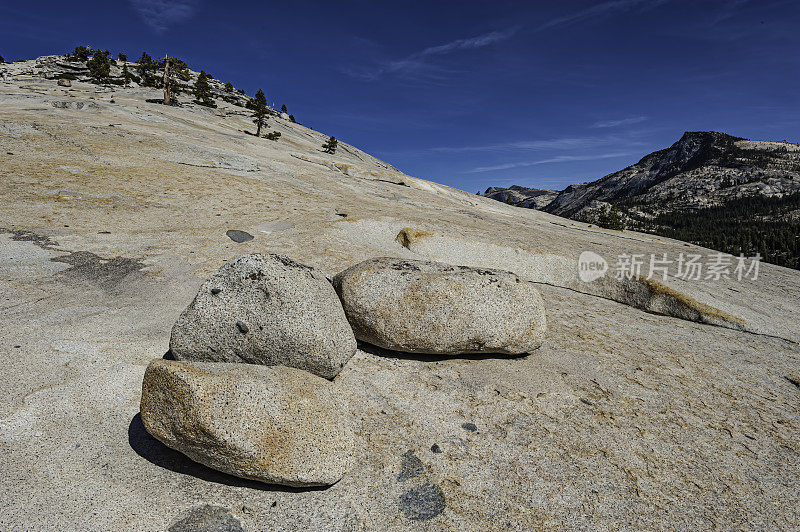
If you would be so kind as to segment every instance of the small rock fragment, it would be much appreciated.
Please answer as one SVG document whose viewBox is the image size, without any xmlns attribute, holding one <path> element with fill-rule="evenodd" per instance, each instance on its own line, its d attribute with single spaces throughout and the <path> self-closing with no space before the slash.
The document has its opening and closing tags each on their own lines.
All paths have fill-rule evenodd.
<svg viewBox="0 0 800 532">
<path fill-rule="evenodd" d="M 249 329 L 247 325 L 241 321 L 236 321 L 236 325 L 240 332 L 245 333 L 249 332 Z"/>
<path fill-rule="evenodd" d="M 475 432 L 478 430 L 476 425 L 470 422 L 466 422 L 461 425 L 463 429 L 471 432 Z"/>
</svg>

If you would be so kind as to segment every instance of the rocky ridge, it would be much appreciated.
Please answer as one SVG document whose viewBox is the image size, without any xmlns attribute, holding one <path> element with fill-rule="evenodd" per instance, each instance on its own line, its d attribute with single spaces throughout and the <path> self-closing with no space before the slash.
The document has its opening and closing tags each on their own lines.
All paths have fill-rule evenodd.
<svg viewBox="0 0 800 532">
<path fill-rule="evenodd" d="M 696 209 L 723 204 L 733 199 L 751 196 L 778 196 L 800 191 L 800 145 L 784 141 L 776 142 L 753 141 L 716 132 L 687 132 L 671 147 L 645 156 L 638 163 L 593 182 L 569 186 L 544 208 L 548 212 L 563 216 L 574 216 L 594 202 L 615 203 L 628 200 L 626 205 L 644 215 L 654 216 L 660 212 Z"/>
<path fill-rule="evenodd" d="M 509 188 L 499 187 L 489 187 L 483 194 L 483 196 L 513 205 L 540 210 L 543 209 L 553 201 L 559 193 L 557 191 L 541 189 L 530 188 L 514 185 Z"/>
<path fill-rule="evenodd" d="M 800 206 L 800 145 L 785 141 L 775 142 L 753 141 L 716 132 L 688 132 L 672 146 L 645 156 L 636 164 L 592 182 L 568 186 L 547 203 L 521 202 L 523 206 L 613 228 L 605 219 L 611 207 L 620 214 L 619 222 L 629 228 L 688 241 L 732 254 L 759 255 L 769 262 L 800 269 L 800 227 L 797 223 Z M 489 188 L 485 196 L 504 200 L 507 189 Z"/>
</svg>

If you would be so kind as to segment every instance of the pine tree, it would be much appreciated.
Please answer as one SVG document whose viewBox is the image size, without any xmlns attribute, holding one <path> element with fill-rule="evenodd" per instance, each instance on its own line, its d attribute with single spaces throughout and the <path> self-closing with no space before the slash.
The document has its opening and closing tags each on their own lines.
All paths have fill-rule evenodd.
<svg viewBox="0 0 800 532">
<path fill-rule="evenodd" d="M 334 154 L 338 146 L 338 142 L 335 137 L 331 136 L 326 143 L 323 144 L 322 147 L 326 153 Z"/>
<path fill-rule="evenodd" d="M 127 63 L 123 63 L 122 72 L 123 81 L 125 85 L 129 84 L 133 78 L 127 67 Z"/>
<path fill-rule="evenodd" d="M 195 102 L 201 105 L 209 107 L 216 107 L 216 104 L 211 96 L 211 89 L 209 84 L 207 74 L 202 69 L 195 83 L 194 88 Z"/>
<path fill-rule="evenodd" d="M 295 117 L 294 116 L 290 114 L 289 117 L 289 119 L 292 123 L 296 123 Z"/>
<path fill-rule="evenodd" d="M 281 108 L 281 112 L 284 114 L 288 114 L 288 112 L 287 108 L 285 104 L 283 104 Z"/>
<path fill-rule="evenodd" d="M 164 94 L 163 105 L 171 105 L 172 101 L 171 89 L 170 66 L 170 58 L 165 58 L 163 65 L 163 88 Z"/>
<path fill-rule="evenodd" d="M 124 53 L 120 52 L 118 55 L 118 57 L 119 61 L 123 62 L 127 62 L 127 55 Z"/>
<path fill-rule="evenodd" d="M 162 70 L 161 81 L 161 85 L 164 89 L 165 95 L 164 103 L 171 102 L 173 97 L 182 93 L 186 87 L 180 81 L 188 81 L 190 78 L 188 67 L 185 62 L 175 57 L 169 57 L 153 62 L 152 71 Z M 153 74 L 153 86 L 158 86 L 158 77 Z"/>
<path fill-rule="evenodd" d="M 598 215 L 597 220 L 597 225 L 603 228 L 615 230 L 625 230 L 625 225 L 622 216 L 615 204 L 610 207 L 607 204 Z"/>
<path fill-rule="evenodd" d="M 111 65 L 108 58 L 110 52 L 106 51 L 95 51 L 93 57 L 85 64 L 89 70 L 92 81 L 96 83 L 100 83 L 107 82 L 110 77 L 110 69 Z"/>
<path fill-rule="evenodd" d="M 253 121 L 257 128 L 256 136 L 260 136 L 262 127 L 266 124 L 266 119 L 269 113 L 267 105 L 267 101 L 263 92 L 260 88 L 257 92 L 253 101 Z"/>
<path fill-rule="evenodd" d="M 232 84 L 230 82 L 226 82 L 224 87 L 226 92 L 233 92 L 234 88 Z"/>
<path fill-rule="evenodd" d="M 77 46 L 74 50 L 72 57 L 78 61 L 87 61 L 93 53 L 92 49 L 85 46 Z"/>
<path fill-rule="evenodd" d="M 137 62 L 137 72 L 141 80 L 142 85 L 147 86 L 156 86 L 156 79 L 154 75 L 156 65 L 155 64 L 150 56 L 146 52 L 142 52 L 141 56 Z"/>
</svg>

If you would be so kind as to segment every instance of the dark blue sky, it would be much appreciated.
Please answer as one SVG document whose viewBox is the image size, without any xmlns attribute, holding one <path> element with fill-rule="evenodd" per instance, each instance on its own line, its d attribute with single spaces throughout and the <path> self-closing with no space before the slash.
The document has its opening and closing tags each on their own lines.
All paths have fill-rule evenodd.
<svg viewBox="0 0 800 532">
<path fill-rule="evenodd" d="M 285 103 L 300 122 L 352 143 L 414 175 L 472 191 L 513 184 L 560 189 L 571 183 L 592 180 L 635 162 L 645 154 L 672 144 L 686 130 L 717 130 L 755 139 L 800 141 L 800 2 L 793 0 L 713 0 L 407 1 L 403 2 L 351 1 L 213 2 L 209 0 L 39 1 L 30 4 L 0 0 L 0 53 L 8 60 L 65 52 L 83 43 L 136 57 L 145 49 L 155 57 L 166 52 L 252 93 L 261 86 L 271 102 Z"/>
</svg>

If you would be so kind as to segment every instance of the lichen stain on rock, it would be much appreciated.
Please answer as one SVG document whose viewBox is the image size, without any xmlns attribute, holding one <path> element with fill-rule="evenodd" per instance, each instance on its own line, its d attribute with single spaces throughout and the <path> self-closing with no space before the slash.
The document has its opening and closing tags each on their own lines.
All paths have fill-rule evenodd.
<svg viewBox="0 0 800 532">
<path fill-rule="evenodd" d="M 445 507 L 445 499 L 444 494 L 440 487 L 431 483 L 426 483 L 418 487 L 410 489 L 403 493 L 400 497 L 400 508 L 407 518 L 413 520 L 429 520 L 441 514 Z"/>
<path fill-rule="evenodd" d="M 637 279 L 646 287 L 652 298 L 661 295 L 672 299 L 678 304 L 683 306 L 689 311 L 696 313 L 698 316 L 694 321 L 706 321 L 702 318 L 711 319 L 719 319 L 731 325 L 745 326 L 745 321 L 741 318 L 737 317 L 709 305 L 702 303 L 687 295 L 671 288 L 653 279 L 645 278 Z"/>
<path fill-rule="evenodd" d="M 421 460 L 416 456 L 412 450 L 410 450 L 403 454 L 401 465 L 401 470 L 397 478 L 398 482 L 402 482 L 419 476 L 424 473 L 424 466 Z"/>
<path fill-rule="evenodd" d="M 50 250 L 57 248 L 59 244 L 48 236 L 39 234 L 29 230 L 0 228 L 0 234 L 7 233 L 11 235 L 11 240 L 16 241 L 24 241 L 31 242 L 35 245 L 43 249 Z"/>
<path fill-rule="evenodd" d="M 410 228 L 404 228 L 397 234 L 396 240 L 402 245 L 407 248 L 412 243 L 434 235 L 434 233 L 429 231 Z"/>
<path fill-rule="evenodd" d="M 190 510 L 186 515 L 175 522 L 168 528 L 168 532 L 199 532 L 203 531 L 224 532 L 244 532 L 239 520 L 234 517 L 227 508 L 205 504 Z"/>
<path fill-rule="evenodd" d="M 240 230 L 227 230 L 226 234 L 230 239 L 237 243 L 242 243 L 250 241 L 254 239 L 254 236 L 244 231 Z"/>
<path fill-rule="evenodd" d="M 114 289 L 126 278 L 131 274 L 141 271 L 145 266 L 141 258 L 134 258 L 120 257 L 104 258 L 87 251 L 78 251 L 50 259 L 51 261 L 69 264 L 71 267 L 55 275 L 58 279 L 70 282 L 81 282 L 98 285 L 103 289 Z"/>
</svg>

